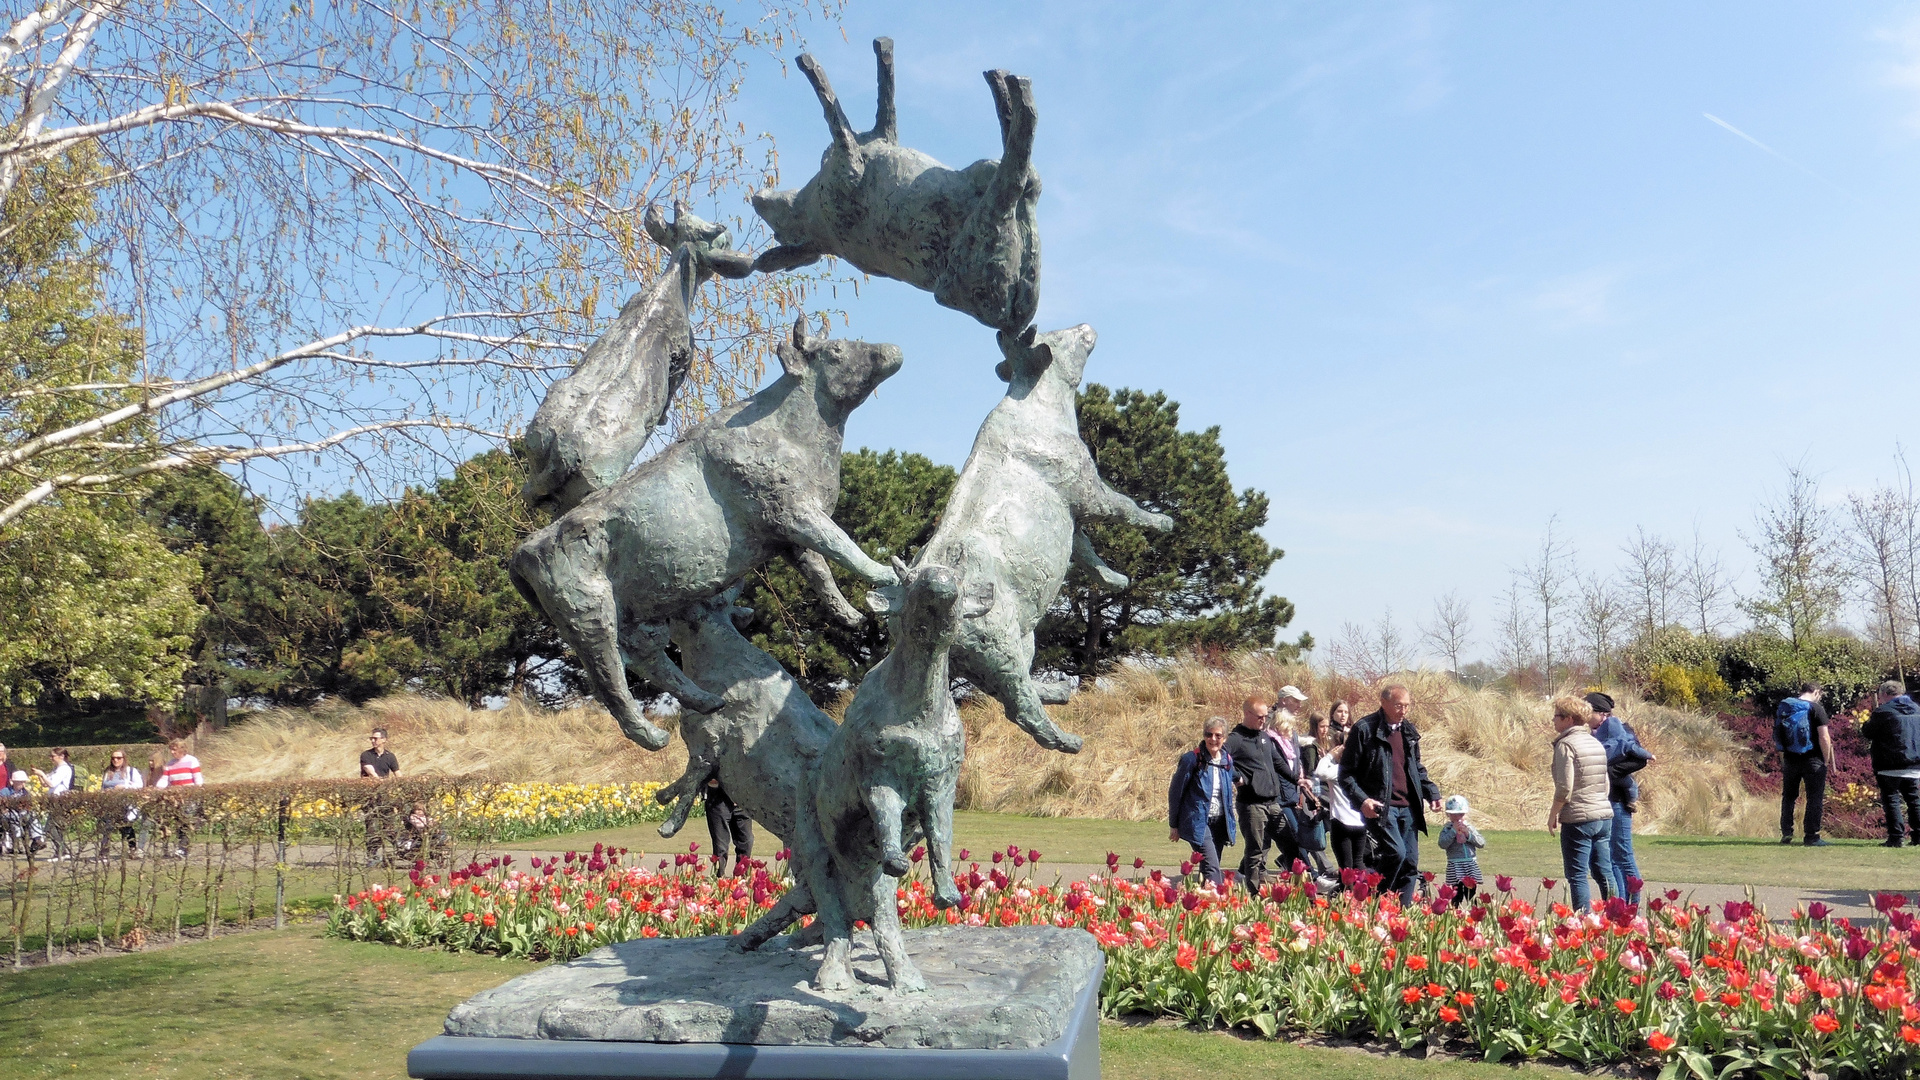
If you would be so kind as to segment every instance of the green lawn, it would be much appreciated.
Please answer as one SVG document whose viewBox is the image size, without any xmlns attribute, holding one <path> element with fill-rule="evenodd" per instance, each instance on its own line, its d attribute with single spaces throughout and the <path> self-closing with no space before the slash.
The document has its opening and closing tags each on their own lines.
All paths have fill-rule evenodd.
<svg viewBox="0 0 1920 1080">
<path fill-rule="evenodd" d="M 1635 840 L 1642 873 L 1649 881 L 1739 885 L 1774 885 L 1807 888 L 1920 890 L 1920 849 L 1886 850 L 1873 841 L 1835 841 L 1831 848 L 1786 847 L 1769 840 L 1737 837 L 1643 836 Z M 1129 866 L 1134 857 L 1145 857 L 1151 865 L 1171 865 L 1187 855 L 1187 846 L 1168 842 L 1165 824 L 963 812 L 955 814 L 955 841 L 984 863 L 988 850 L 1013 844 L 1043 852 L 1042 865 L 1100 864 L 1109 850 L 1121 854 Z M 1558 840 L 1541 830 L 1490 833 L 1482 865 L 1488 874 L 1558 877 L 1562 874 Z M 694 820 L 672 840 L 662 840 L 652 825 L 512 842 L 507 848 L 538 851 L 590 848 L 596 841 L 646 852 L 684 852 L 690 840 L 707 848 L 708 836 L 704 821 Z M 756 830 L 756 851 L 765 856 L 780 846 L 770 833 Z M 1440 868 L 1444 858 L 1432 844 L 1422 855 L 1423 865 Z"/>
<path fill-rule="evenodd" d="M 151 952 L 29 970 L 0 979 L 0 1057 L 8 1077 L 223 1078 L 324 1080 L 404 1077 L 406 1050 L 439 1031 L 446 1011 L 466 997 L 533 969 L 528 963 L 324 939 L 313 926 L 278 932 L 260 932 Z M 1224 1073 L 1319 1080 L 1412 1080 L 1416 1077 L 1469 1080 L 1545 1072 L 1462 1063 L 1433 1063 L 1340 1050 L 1303 1047 L 1169 1027 L 1104 1024 L 1102 1031 L 1102 1072 L 1111 1080 L 1210 1080 Z"/>
</svg>

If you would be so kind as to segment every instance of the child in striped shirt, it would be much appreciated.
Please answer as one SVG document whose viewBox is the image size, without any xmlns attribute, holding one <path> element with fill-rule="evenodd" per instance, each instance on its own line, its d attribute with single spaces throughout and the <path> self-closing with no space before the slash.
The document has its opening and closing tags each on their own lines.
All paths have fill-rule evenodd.
<svg viewBox="0 0 1920 1080">
<path fill-rule="evenodd" d="M 1453 905 L 1464 904 L 1476 894 L 1478 883 L 1484 880 L 1477 858 L 1477 852 L 1487 846 L 1484 837 L 1465 820 L 1471 806 L 1465 796 L 1456 794 L 1445 800 L 1444 809 L 1449 819 L 1438 834 L 1438 844 L 1447 854 L 1446 884 L 1454 889 Z"/>
</svg>

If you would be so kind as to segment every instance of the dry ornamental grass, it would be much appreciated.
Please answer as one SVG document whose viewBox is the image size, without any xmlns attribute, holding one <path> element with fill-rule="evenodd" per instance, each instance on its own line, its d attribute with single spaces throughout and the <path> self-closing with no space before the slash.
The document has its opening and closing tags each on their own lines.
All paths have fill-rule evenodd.
<svg viewBox="0 0 1920 1080">
<path fill-rule="evenodd" d="M 1215 666 L 1190 659 L 1127 667 L 1051 711 L 1060 726 L 1086 738 L 1079 755 L 1063 755 L 1041 749 L 986 697 L 974 697 L 961 706 L 969 740 L 958 796 L 958 809 L 1118 820 L 1152 820 L 1165 816 L 1167 782 L 1179 754 L 1196 743 L 1204 719 L 1216 714 L 1237 722 L 1241 700 L 1291 683 L 1311 695 L 1300 720 L 1340 699 L 1352 702 L 1356 719 L 1376 707 L 1376 687 L 1258 654 L 1241 654 Z M 473 711 L 453 701 L 397 696 L 366 705 L 269 711 L 214 737 L 201 752 L 210 780 L 256 780 L 353 775 L 367 728 L 385 725 L 406 774 L 486 775 L 513 780 L 669 781 L 685 766 L 685 748 L 677 739 L 663 752 L 649 753 L 622 738 L 605 711 L 591 704 L 553 712 L 514 701 L 501 711 Z M 1549 771 L 1552 731 L 1545 698 L 1502 690 L 1470 689 L 1439 673 L 1416 673 L 1397 677 L 1410 687 L 1428 771 L 1445 794 L 1466 794 L 1482 829 L 1535 828 L 1542 825 L 1553 793 Z M 1749 794 L 1740 783 L 1740 764 L 1748 752 L 1710 716 L 1648 704 L 1629 692 L 1612 690 L 1619 712 L 1659 760 L 1640 774 L 1642 798 L 1636 827 L 1646 833 L 1765 835 L 1774 827 L 1768 802 Z"/>
</svg>

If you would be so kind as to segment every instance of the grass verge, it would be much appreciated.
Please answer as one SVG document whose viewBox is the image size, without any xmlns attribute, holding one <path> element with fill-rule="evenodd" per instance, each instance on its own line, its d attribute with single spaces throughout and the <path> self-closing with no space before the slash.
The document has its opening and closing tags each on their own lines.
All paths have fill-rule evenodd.
<svg viewBox="0 0 1920 1080">
<path fill-rule="evenodd" d="M 27 971 L 0 980 L 0 1056 L 10 1077 L 99 1076 L 201 1080 L 302 1078 L 319 1080 L 404 1077 L 407 1049 L 439 1032 L 446 1011 L 466 997 L 534 969 L 522 962 L 323 939 L 315 927 L 255 933 L 136 955 L 93 960 Z M 1247 1039 L 1162 1025 L 1107 1024 L 1102 1027 L 1102 1071 L 1111 1080 L 1210 1080 L 1228 1070 L 1235 1074 L 1319 1080 L 1484 1080 L 1515 1075 L 1516 1069 L 1459 1062 L 1439 1062 Z"/>
</svg>

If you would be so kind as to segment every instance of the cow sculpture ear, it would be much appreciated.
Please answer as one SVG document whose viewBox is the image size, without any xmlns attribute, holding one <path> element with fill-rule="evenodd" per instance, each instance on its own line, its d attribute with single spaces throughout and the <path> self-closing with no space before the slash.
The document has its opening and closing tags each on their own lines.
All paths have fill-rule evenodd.
<svg viewBox="0 0 1920 1080">
<path fill-rule="evenodd" d="M 865 596 L 866 606 L 874 615 L 883 619 L 888 617 L 900 610 L 904 590 L 897 586 L 889 586 L 867 592 Z"/>
<path fill-rule="evenodd" d="M 805 316 L 803 312 L 796 320 L 789 340 L 776 343 L 775 351 L 782 364 L 784 373 L 799 378 L 808 368 L 807 351 L 811 343 L 807 337 Z"/>
<path fill-rule="evenodd" d="M 960 607 L 961 618 L 972 619 L 986 615 L 992 610 L 996 597 L 996 586 L 992 581 L 977 583 L 968 587 L 963 595 Z"/>
</svg>

